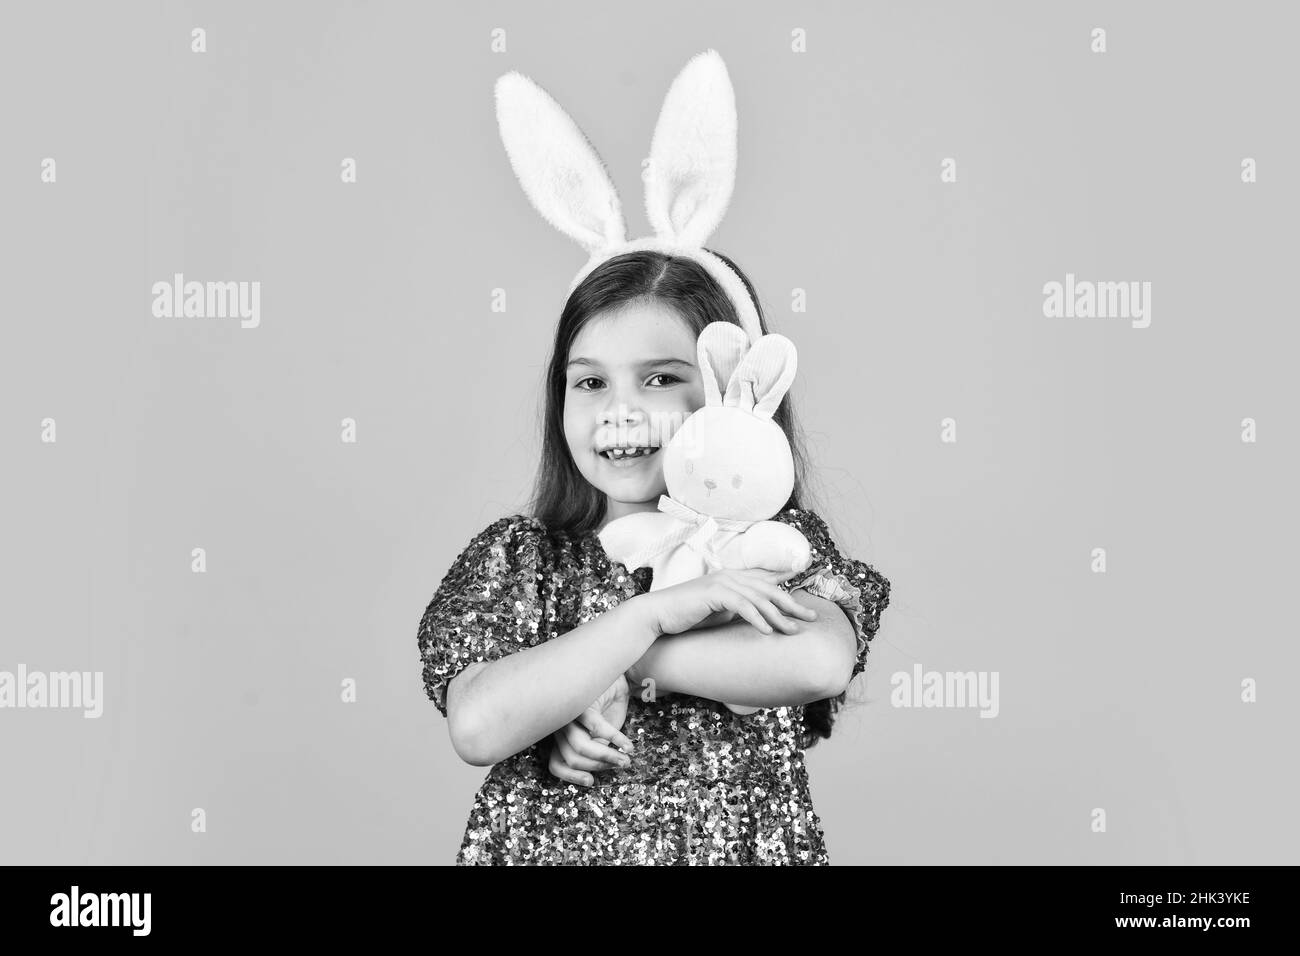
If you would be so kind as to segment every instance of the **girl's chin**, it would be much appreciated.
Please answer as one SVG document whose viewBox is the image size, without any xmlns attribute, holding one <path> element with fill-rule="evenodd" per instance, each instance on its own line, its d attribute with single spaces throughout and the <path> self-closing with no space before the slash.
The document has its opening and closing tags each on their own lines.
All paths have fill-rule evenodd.
<svg viewBox="0 0 1300 956">
<path fill-rule="evenodd" d="M 644 501 L 658 498 L 659 494 L 666 492 L 661 473 L 656 469 L 649 468 L 603 467 L 598 466 L 595 471 L 587 476 L 591 484 L 617 499 L 627 501 Z"/>
</svg>

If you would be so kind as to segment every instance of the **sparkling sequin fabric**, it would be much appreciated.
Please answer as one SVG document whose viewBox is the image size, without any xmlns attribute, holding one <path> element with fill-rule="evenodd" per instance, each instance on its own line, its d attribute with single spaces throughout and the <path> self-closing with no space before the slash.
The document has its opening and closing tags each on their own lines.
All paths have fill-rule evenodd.
<svg viewBox="0 0 1300 956">
<path fill-rule="evenodd" d="M 803 706 L 769 708 L 741 717 L 717 702 L 671 693 L 646 702 L 633 687 L 623 730 L 636 745 L 631 767 L 599 771 L 590 789 L 561 781 L 548 772 L 549 737 L 491 767 L 473 802 L 456 864 L 670 864 L 827 865 L 822 829 L 811 799 L 803 752 L 813 739 L 803 725 Z M 651 569 L 630 571 L 607 557 L 596 534 L 552 533 L 531 516 L 502 517 L 477 535 L 455 560 L 430 602 L 417 631 L 426 691 L 445 717 L 447 684 L 470 663 L 495 659 L 562 634 L 649 588 Z M 788 509 L 774 518 L 797 527 L 813 545 L 813 565 L 786 583 L 836 602 L 850 615 L 859 641 L 855 675 L 864 668 L 867 649 L 889 600 L 890 582 L 869 565 L 841 556 L 821 519 L 811 511 Z"/>
</svg>

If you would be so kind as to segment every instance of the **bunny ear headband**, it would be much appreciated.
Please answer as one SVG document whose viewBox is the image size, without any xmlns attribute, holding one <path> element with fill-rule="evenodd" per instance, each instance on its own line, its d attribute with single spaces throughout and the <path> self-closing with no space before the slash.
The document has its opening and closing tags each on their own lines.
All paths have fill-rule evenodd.
<svg viewBox="0 0 1300 956">
<path fill-rule="evenodd" d="M 703 266 L 725 291 L 738 313 L 741 328 L 753 343 L 762 335 L 756 310 L 742 280 L 722 259 L 702 248 L 725 214 L 735 184 L 737 120 L 733 89 L 722 57 L 712 48 L 693 57 L 675 78 L 664 101 L 652 140 L 650 157 L 643 173 L 646 212 L 656 235 L 628 241 L 619 196 L 598 153 L 565 110 L 532 80 L 515 71 L 503 75 L 495 83 L 497 121 L 509 160 L 527 196 L 543 218 L 583 247 L 591 257 L 570 285 L 569 293 L 599 264 L 622 253 L 647 250 L 691 258 Z"/>
</svg>

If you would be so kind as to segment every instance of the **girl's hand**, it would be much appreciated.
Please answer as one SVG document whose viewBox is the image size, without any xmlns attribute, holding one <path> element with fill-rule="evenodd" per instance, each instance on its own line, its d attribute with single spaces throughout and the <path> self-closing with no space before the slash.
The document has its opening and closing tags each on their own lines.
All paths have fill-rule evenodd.
<svg viewBox="0 0 1300 956">
<path fill-rule="evenodd" d="M 760 631 L 769 634 L 778 629 L 786 633 L 798 632 L 799 626 L 791 617 L 812 621 L 817 619 L 816 612 L 795 601 L 779 584 L 799 572 L 755 569 L 721 569 L 658 591 L 649 591 L 630 600 L 642 602 L 643 611 L 659 635 L 679 634 L 700 626 L 710 626 L 729 619 L 732 613 L 746 620 Z"/>
<path fill-rule="evenodd" d="M 607 690 L 576 719 L 552 734 L 552 747 L 548 769 L 557 778 L 583 786 L 593 786 L 592 772 L 630 765 L 630 759 L 612 747 L 611 743 L 630 753 L 633 749 L 632 743 L 619 729 L 626 718 L 629 690 L 625 675 L 619 675 Z"/>
</svg>

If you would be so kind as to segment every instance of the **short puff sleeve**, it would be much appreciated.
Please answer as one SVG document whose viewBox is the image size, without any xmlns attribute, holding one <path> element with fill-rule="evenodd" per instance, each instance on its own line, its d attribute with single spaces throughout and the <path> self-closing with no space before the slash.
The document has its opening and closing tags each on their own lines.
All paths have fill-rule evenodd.
<svg viewBox="0 0 1300 956">
<path fill-rule="evenodd" d="M 472 663 L 497 660 L 518 650 L 542 643 L 550 637 L 553 608 L 545 596 L 543 563 L 546 541 L 543 527 L 534 518 L 518 515 L 499 519 L 476 535 L 455 559 L 429 602 L 419 625 L 417 638 L 426 692 L 443 716 L 447 717 L 447 688 L 451 681 Z"/>
<path fill-rule="evenodd" d="M 825 523 L 814 511 L 790 508 L 771 519 L 792 525 L 803 534 L 811 546 L 812 560 L 808 568 L 787 580 L 783 585 L 786 590 L 805 589 L 815 595 L 831 601 L 843 608 L 853 625 L 857 640 L 856 660 L 851 676 L 855 677 L 865 669 L 869 644 L 879 629 L 881 615 L 888 605 L 890 598 L 890 582 L 872 566 L 842 555 L 832 538 Z"/>
</svg>

